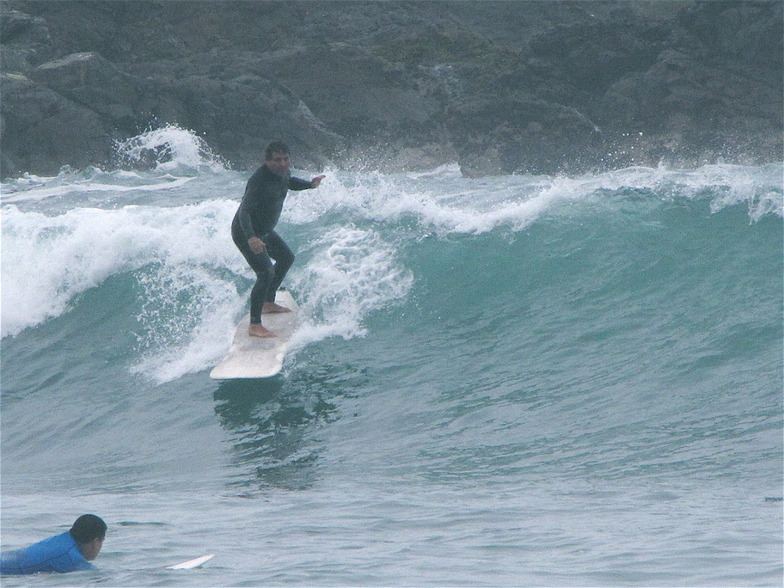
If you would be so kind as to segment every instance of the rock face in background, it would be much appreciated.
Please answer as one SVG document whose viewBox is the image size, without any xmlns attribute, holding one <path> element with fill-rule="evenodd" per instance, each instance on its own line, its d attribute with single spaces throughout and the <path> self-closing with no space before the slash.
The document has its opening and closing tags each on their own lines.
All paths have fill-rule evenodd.
<svg viewBox="0 0 784 588">
<path fill-rule="evenodd" d="M 665 161 L 682 167 L 714 161 L 759 162 L 782 160 L 783 3 L 775 1 L 548 2 L 524 1 L 297 1 L 67 1 L 3 0 L 0 24 L 2 84 L 0 173 L 4 178 L 22 173 L 53 174 L 62 166 L 114 166 L 114 143 L 156 126 L 175 124 L 198 133 L 213 150 L 239 170 L 257 166 L 265 143 L 279 137 L 290 143 L 299 167 L 318 168 L 331 162 L 344 168 L 421 169 L 457 161 L 466 175 L 575 172 Z"/>
</svg>

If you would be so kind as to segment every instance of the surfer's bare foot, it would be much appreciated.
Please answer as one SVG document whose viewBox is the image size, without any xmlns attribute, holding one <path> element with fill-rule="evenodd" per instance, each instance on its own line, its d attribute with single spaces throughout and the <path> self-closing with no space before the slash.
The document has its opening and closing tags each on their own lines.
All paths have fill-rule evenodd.
<svg viewBox="0 0 784 588">
<path fill-rule="evenodd" d="M 264 302 L 262 310 L 262 314 L 266 314 L 285 313 L 291 312 L 291 309 L 285 307 L 277 304 L 273 302 Z"/>
<path fill-rule="evenodd" d="M 261 324 L 254 323 L 249 325 L 249 336 L 252 336 L 264 338 L 272 338 L 276 337 L 276 334 L 262 326 Z"/>
</svg>

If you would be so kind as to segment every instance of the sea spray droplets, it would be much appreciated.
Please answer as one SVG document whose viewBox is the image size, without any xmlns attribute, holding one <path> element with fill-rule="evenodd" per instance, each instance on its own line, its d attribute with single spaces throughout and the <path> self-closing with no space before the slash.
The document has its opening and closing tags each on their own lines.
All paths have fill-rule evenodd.
<svg viewBox="0 0 784 588">
<path fill-rule="evenodd" d="M 300 345 L 329 336 L 341 336 L 345 338 L 364 335 L 362 321 L 370 312 L 384 307 L 393 301 L 404 298 L 413 284 L 413 276 L 409 271 L 397 264 L 393 247 L 383 242 L 375 232 L 350 227 L 340 227 L 331 230 L 310 247 L 316 252 L 305 269 L 297 273 L 292 287 L 305 295 L 300 301 L 309 323 L 298 335 L 294 345 Z"/>
<path fill-rule="evenodd" d="M 146 304 L 138 319 L 143 328 L 138 344 L 145 357 L 133 370 L 161 383 L 171 381 L 187 373 L 198 371 L 216 362 L 225 353 L 236 317 L 246 308 L 247 292 L 210 271 L 186 261 L 176 264 L 150 266 L 139 279 L 145 291 Z M 394 248 L 383 242 L 374 232 L 348 227 L 334 228 L 310 246 L 313 256 L 304 268 L 295 267 L 287 279 L 298 298 L 305 321 L 292 342 L 294 348 L 332 336 L 348 338 L 365 334 L 362 322 L 368 314 L 406 296 L 413 283 L 412 274 L 397 264 Z M 307 251 L 300 251 L 301 258 L 306 257 Z"/>
<path fill-rule="evenodd" d="M 142 309 L 136 319 L 144 330 L 137 337 L 140 350 L 145 351 L 150 349 L 171 348 L 180 345 L 189 339 L 196 325 L 204 307 L 204 284 L 195 279 L 198 268 L 188 268 L 178 265 L 170 266 L 155 264 L 138 273 L 137 280 L 143 291 Z"/>
<path fill-rule="evenodd" d="M 216 172 L 225 171 L 225 166 L 220 157 L 212 153 L 211 149 L 204 140 L 191 131 L 183 129 L 175 125 L 168 125 L 161 128 L 152 129 L 134 137 L 116 143 L 116 152 L 120 165 L 141 169 L 170 170 L 188 168 L 199 171 L 206 169 Z"/>
<path fill-rule="evenodd" d="M 751 168 L 739 166 L 727 166 L 723 165 L 707 166 L 701 170 L 711 178 L 713 183 L 711 187 L 711 211 L 715 213 L 733 205 L 746 204 L 751 222 L 756 222 L 768 215 L 784 216 L 784 185 L 782 181 L 783 170 L 781 164 L 771 164 L 761 168 Z"/>
<path fill-rule="evenodd" d="M 523 231 L 544 217 L 570 215 L 577 210 L 587 210 L 616 196 L 630 193 L 655 195 L 655 200 L 664 204 L 674 201 L 708 201 L 712 213 L 734 206 L 747 206 L 750 221 L 754 222 L 768 215 L 782 216 L 783 206 L 780 163 L 762 167 L 748 167 L 724 165 L 707 166 L 695 170 L 637 167 L 572 177 L 560 176 L 512 176 L 488 179 L 463 178 L 458 175 L 446 176 L 452 170 L 442 170 L 441 174 L 432 176 L 388 175 L 377 173 L 353 174 L 336 170 L 329 175 L 329 181 L 317 195 L 292 195 L 286 219 L 299 224 L 317 221 L 326 215 L 351 221 L 358 226 L 383 223 L 443 236 L 453 234 L 484 234 L 503 227 L 515 232 Z"/>
<path fill-rule="evenodd" d="M 316 196 L 292 194 L 286 219 L 298 223 L 311 222 L 329 213 L 347 218 L 359 225 L 368 223 L 398 223 L 414 229 L 441 234 L 480 234 L 492 231 L 498 226 L 509 226 L 517 231 L 532 224 L 553 200 L 572 196 L 568 190 L 549 191 L 549 182 L 543 189 L 543 181 L 537 178 L 521 177 L 512 178 L 499 189 L 490 188 L 487 181 L 467 179 L 458 176 L 445 178 L 443 174 L 454 173 L 450 168 L 423 180 L 419 176 L 372 173 L 361 174 L 333 173 L 325 189 Z"/>
<path fill-rule="evenodd" d="M 224 351 L 230 335 L 229 330 L 236 315 L 244 305 L 244 297 L 240 297 L 235 286 L 213 272 L 198 265 L 188 264 L 156 265 L 150 267 L 137 278 L 143 288 L 145 302 L 137 319 L 143 330 L 137 335 L 139 349 L 143 360 L 134 367 L 134 372 L 143 374 L 160 383 L 171 381 L 189 373 L 199 371 L 219 358 Z"/>
<path fill-rule="evenodd" d="M 715 213 L 736 205 L 747 205 L 750 222 L 755 222 L 768 215 L 784 216 L 784 189 L 781 178 L 784 171 L 780 162 L 757 167 L 722 164 L 708 165 L 693 170 L 671 170 L 663 167 L 655 168 L 638 167 L 612 171 L 594 176 L 586 175 L 573 180 L 583 193 L 624 191 L 632 188 L 637 191 L 648 191 L 664 201 L 683 199 L 696 201 L 709 200 L 711 213 Z"/>
</svg>

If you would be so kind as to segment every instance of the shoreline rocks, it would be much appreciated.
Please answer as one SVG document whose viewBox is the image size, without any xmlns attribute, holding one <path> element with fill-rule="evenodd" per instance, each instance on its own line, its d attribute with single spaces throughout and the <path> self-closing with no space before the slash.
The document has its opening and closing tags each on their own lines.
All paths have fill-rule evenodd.
<svg viewBox="0 0 784 588">
<path fill-rule="evenodd" d="M 2 79 L 0 177 L 55 173 L 61 167 L 112 166 L 114 144 L 156 125 L 175 124 L 196 132 L 214 152 L 240 170 L 256 167 L 266 142 L 281 137 L 289 142 L 300 167 L 318 169 L 326 165 L 387 171 L 418 170 L 456 162 L 466 176 L 520 173 L 573 173 L 663 162 L 685 167 L 714 162 L 762 163 L 782 160 L 783 96 L 782 3 L 773 1 L 551 2 L 421 2 L 348 0 L 344 2 L 177 2 L 5 0 L 0 17 Z"/>
</svg>

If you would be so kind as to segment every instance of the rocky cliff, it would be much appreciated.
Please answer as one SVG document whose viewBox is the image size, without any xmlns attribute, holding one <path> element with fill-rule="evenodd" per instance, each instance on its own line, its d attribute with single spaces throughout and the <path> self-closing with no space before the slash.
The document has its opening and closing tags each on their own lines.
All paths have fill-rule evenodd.
<svg viewBox="0 0 784 588">
<path fill-rule="evenodd" d="M 1 0 L 0 25 L 2 84 L 0 88 L 1 176 L 56 173 L 61 166 L 114 165 L 114 142 L 158 125 L 175 124 L 194 131 L 237 169 L 256 166 L 265 143 L 280 136 L 289 142 L 299 165 L 315 168 L 328 164 L 386 169 L 421 169 L 456 160 L 466 175 L 576 172 L 637 164 L 694 165 L 717 160 L 747 162 L 782 160 L 782 37 L 782 1 L 549 2 L 523 1 L 230 1 Z"/>
</svg>

